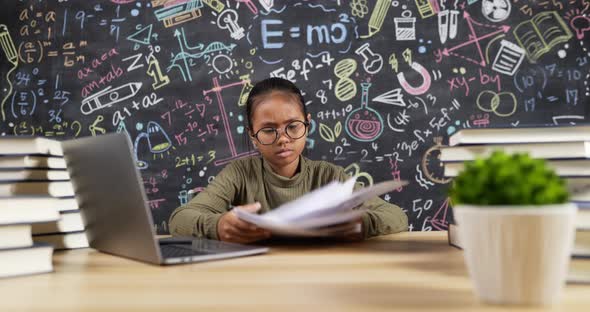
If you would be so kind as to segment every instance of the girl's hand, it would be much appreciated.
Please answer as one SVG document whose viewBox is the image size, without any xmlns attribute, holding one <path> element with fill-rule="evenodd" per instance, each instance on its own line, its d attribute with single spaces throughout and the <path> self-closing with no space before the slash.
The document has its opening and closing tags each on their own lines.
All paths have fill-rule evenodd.
<svg viewBox="0 0 590 312">
<path fill-rule="evenodd" d="M 339 230 L 341 227 L 343 231 L 339 231 L 335 236 L 335 238 L 345 241 L 355 242 L 356 241 L 360 241 L 364 240 L 363 233 L 363 226 L 362 219 L 360 218 L 350 222 L 343 225 L 338 225 Z"/>
<path fill-rule="evenodd" d="M 217 230 L 219 239 L 223 241 L 239 243 L 249 243 L 268 238 L 272 235 L 269 231 L 259 228 L 255 225 L 238 218 L 233 211 L 229 211 L 220 218 L 218 223 Z M 251 204 L 234 207 L 234 209 L 242 209 L 251 212 L 256 212 L 261 208 L 260 203 Z"/>
</svg>

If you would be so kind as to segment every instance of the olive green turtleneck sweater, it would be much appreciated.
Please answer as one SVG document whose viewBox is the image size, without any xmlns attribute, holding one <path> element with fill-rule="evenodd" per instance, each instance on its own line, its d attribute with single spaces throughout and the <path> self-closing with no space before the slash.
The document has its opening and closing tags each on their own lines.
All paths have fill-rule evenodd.
<svg viewBox="0 0 590 312">
<path fill-rule="evenodd" d="M 229 211 L 230 205 L 237 206 L 256 202 L 260 202 L 261 206 L 259 213 L 263 213 L 280 206 L 330 182 L 335 180 L 344 181 L 349 178 L 342 167 L 323 161 L 313 161 L 300 156 L 300 164 L 297 172 L 292 178 L 285 178 L 275 173 L 266 161 L 259 157 L 248 157 L 231 162 L 222 170 L 208 186 L 186 205 L 177 208 L 172 214 L 169 221 L 169 228 L 172 235 L 181 236 L 191 236 L 218 239 L 217 230 L 217 224 L 223 213 Z M 363 215 L 362 220 L 365 238 L 407 230 L 408 222 L 406 214 L 397 206 L 386 202 L 376 197 L 363 204 L 369 210 Z M 358 182 L 354 189 L 362 187 Z"/>
</svg>

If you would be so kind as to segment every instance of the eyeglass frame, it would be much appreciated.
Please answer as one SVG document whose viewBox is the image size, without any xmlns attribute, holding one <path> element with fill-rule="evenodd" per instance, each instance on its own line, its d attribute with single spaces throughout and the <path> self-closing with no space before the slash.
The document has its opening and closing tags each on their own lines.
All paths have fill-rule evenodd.
<svg viewBox="0 0 590 312">
<path fill-rule="evenodd" d="M 287 124 L 284 128 L 283 131 L 289 139 L 293 140 L 297 140 L 300 139 L 305 136 L 305 135 L 310 124 L 310 123 L 306 121 L 297 120 L 293 120 Z M 273 127 L 264 127 L 255 132 L 254 134 L 250 136 L 254 138 L 261 144 L 267 146 L 276 143 L 279 138 L 281 134 L 279 132 L 279 128 Z M 293 122 L 298 122 L 303 124 L 305 128 L 303 135 L 297 138 L 294 138 L 289 135 L 287 131 L 287 129 Z M 258 137 L 258 133 L 265 129 L 273 129 L 275 132 L 275 138 L 272 143 L 266 144 L 262 143 Z"/>
</svg>

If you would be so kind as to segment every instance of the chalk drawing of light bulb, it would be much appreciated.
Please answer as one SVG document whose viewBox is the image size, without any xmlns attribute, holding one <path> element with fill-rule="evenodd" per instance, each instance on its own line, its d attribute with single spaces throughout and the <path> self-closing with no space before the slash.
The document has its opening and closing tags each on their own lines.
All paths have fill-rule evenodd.
<svg viewBox="0 0 590 312">
<path fill-rule="evenodd" d="M 236 39 L 234 40 L 239 40 L 245 36 L 244 32 L 244 28 L 240 27 L 237 22 L 238 20 L 238 15 L 236 11 L 231 9 L 227 9 L 220 14 L 217 19 L 217 24 L 219 28 L 223 29 L 227 29 L 230 33 L 231 38 Z"/>
<path fill-rule="evenodd" d="M 161 126 L 157 123 L 153 121 L 149 121 L 147 126 L 147 130 L 139 134 L 135 140 L 134 145 L 134 151 L 136 155 L 137 165 L 138 169 L 144 169 L 148 168 L 148 163 L 145 161 L 140 159 L 138 153 L 138 149 L 139 145 L 143 139 L 148 142 L 149 151 L 154 154 L 161 154 L 169 150 L 172 146 L 172 142 L 169 137 Z"/>
<path fill-rule="evenodd" d="M 570 22 L 571 27 L 575 30 L 576 36 L 577 39 L 580 40 L 584 38 L 584 33 L 589 30 L 590 30 L 590 18 L 587 17 L 582 15 L 581 15 L 574 17 Z"/>
</svg>

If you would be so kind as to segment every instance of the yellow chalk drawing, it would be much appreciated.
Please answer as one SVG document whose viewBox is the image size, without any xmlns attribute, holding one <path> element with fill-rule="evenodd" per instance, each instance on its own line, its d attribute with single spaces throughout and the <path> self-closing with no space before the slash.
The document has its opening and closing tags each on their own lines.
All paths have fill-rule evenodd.
<svg viewBox="0 0 590 312">
<path fill-rule="evenodd" d="M 218 13 L 220 13 L 224 10 L 225 6 L 221 1 L 217 0 L 203 0 L 204 3 L 208 6 L 214 10 Z"/>
<path fill-rule="evenodd" d="M 253 87 L 252 82 L 251 84 L 250 75 L 246 74 L 239 77 L 240 79 L 241 80 L 247 82 L 243 85 L 238 101 L 238 106 L 245 106 L 248 98 L 249 93 Z"/>
<path fill-rule="evenodd" d="M 399 68 L 399 64 L 397 59 L 395 53 L 392 53 L 389 58 L 389 63 L 392 67 L 392 70 L 396 73 L 398 72 Z"/>
<path fill-rule="evenodd" d="M 13 64 L 12 68 L 7 72 L 6 76 L 6 80 L 9 85 L 9 89 L 7 94 L 3 99 L 1 103 L 0 109 L 2 117 L 2 121 L 6 121 L 6 118 L 4 109 L 5 103 L 8 98 L 13 90 L 13 86 L 9 78 L 10 74 L 18 67 L 18 57 L 16 48 L 6 25 L 0 23 L 0 44 L 5 55 L 9 62 Z"/>
<path fill-rule="evenodd" d="M 80 122 L 76 120 L 77 121 L 72 122 L 70 129 L 74 130 L 75 132 L 74 136 L 77 137 L 79 136 L 81 132 L 82 126 Z"/>
<path fill-rule="evenodd" d="M 357 17 L 362 18 L 369 12 L 369 9 L 367 5 L 367 0 L 352 0 L 350 4 L 351 10 L 352 15 Z"/>
<path fill-rule="evenodd" d="M 434 15 L 435 13 L 433 8 L 429 0 L 415 0 L 416 5 L 420 14 L 422 18 L 426 18 Z"/>
<path fill-rule="evenodd" d="M 407 64 L 412 64 L 412 52 L 408 47 L 407 50 L 406 48 L 402 54 L 402 55 Z"/>
<path fill-rule="evenodd" d="M 175 1 L 176 0 L 152 0 L 151 3 L 152 7 L 165 6 L 173 5 Z"/>
<path fill-rule="evenodd" d="M 339 137 L 342 131 L 342 125 L 341 121 L 338 121 L 334 128 L 334 135 L 335 139 Z"/>
<path fill-rule="evenodd" d="M 478 96 L 476 100 L 476 104 L 479 109 L 485 112 L 491 112 L 495 114 L 500 117 L 507 117 L 512 115 L 516 112 L 517 106 L 517 100 L 514 94 L 510 92 L 503 92 L 497 93 L 493 91 L 487 90 L 483 90 Z M 511 108 L 505 110 L 509 112 L 501 112 L 505 109 L 499 110 L 498 108 L 502 106 L 503 107 L 507 106 Z"/>
<path fill-rule="evenodd" d="M 104 134 L 106 133 L 106 129 L 103 128 L 98 126 L 103 120 L 104 122 L 104 118 L 102 115 L 98 115 L 94 122 L 88 127 L 89 131 L 90 131 L 92 136 L 96 136 L 98 131 L 99 132 L 102 134 Z"/>
<path fill-rule="evenodd" d="M 369 186 L 373 185 L 373 179 L 371 175 L 369 173 L 365 172 L 361 172 L 360 167 L 357 163 L 353 163 L 351 164 L 345 168 L 345 172 L 350 176 L 353 177 L 357 177 L 357 179 L 356 183 L 359 183 L 362 187 Z"/>
<path fill-rule="evenodd" d="M 357 89 L 355 82 L 352 79 L 348 78 L 351 75 L 356 71 L 357 67 L 357 62 L 351 58 L 340 60 L 335 66 L 334 69 L 334 73 L 336 77 L 340 78 L 337 82 L 335 86 L 334 92 L 336 97 L 341 101 L 347 101 L 351 99 L 356 95 Z"/>
<path fill-rule="evenodd" d="M 152 85 L 153 89 L 155 90 L 160 88 L 170 83 L 170 80 L 168 76 L 162 73 L 160 66 L 158 61 L 153 54 L 150 54 L 149 58 L 149 62 L 148 66 L 147 73 L 150 76 L 154 79 L 154 83 Z"/>
<path fill-rule="evenodd" d="M 335 142 L 342 132 L 342 125 L 341 121 L 338 121 L 335 126 L 333 131 L 329 126 L 328 126 L 322 123 L 320 123 L 320 127 L 319 129 L 320 135 L 325 141 L 330 142 Z"/>
<path fill-rule="evenodd" d="M 175 15 L 171 17 L 164 19 L 163 22 L 164 26 L 167 28 L 173 27 L 186 22 L 192 20 L 199 18 L 202 14 L 200 9 L 195 9 L 190 11 Z"/>
<path fill-rule="evenodd" d="M 391 0 L 377 0 L 376 4 L 371 15 L 368 25 L 369 31 L 368 35 L 364 36 L 361 36 L 361 38 L 367 38 L 372 36 L 380 31 L 382 27 L 385 17 L 391 4 Z"/>
<path fill-rule="evenodd" d="M 320 123 L 319 131 L 322 138 L 323 139 L 328 142 L 335 142 L 335 139 L 333 130 L 328 126 L 322 123 Z"/>
<path fill-rule="evenodd" d="M 531 63 L 536 63 L 538 59 L 557 45 L 570 39 L 573 35 L 561 17 L 555 11 L 548 11 L 539 13 L 529 20 L 519 24 L 514 28 L 513 33 L 520 46 L 526 51 L 526 55 Z"/>
</svg>

